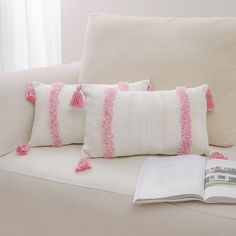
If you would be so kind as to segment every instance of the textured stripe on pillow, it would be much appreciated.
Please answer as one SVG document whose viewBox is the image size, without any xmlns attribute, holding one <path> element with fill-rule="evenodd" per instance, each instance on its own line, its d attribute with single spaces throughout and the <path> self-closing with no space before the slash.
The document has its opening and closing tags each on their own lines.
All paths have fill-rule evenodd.
<svg viewBox="0 0 236 236">
<path fill-rule="evenodd" d="M 191 153 L 192 139 L 192 125 L 190 111 L 190 105 L 189 98 L 187 93 L 187 89 L 184 87 L 177 87 L 176 90 L 176 92 L 179 98 L 180 106 L 180 116 L 181 136 L 181 144 L 178 151 L 178 154 L 187 154 Z"/>
<path fill-rule="evenodd" d="M 58 122 L 58 117 L 59 95 L 64 85 L 63 83 L 55 83 L 57 84 L 53 84 L 50 92 L 49 99 L 49 125 L 50 131 L 52 138 L 53 142 L 53 146 L 60 147 L 58 146 L 62 146 L 62 143 L 59 131 Z"/>
<path fill-rule="evenodd" d="M 109 88 L 104 91 L 104 99 L 103 112 L 102 129 L 102 133 L 104 148 L 104 157 L 109 158 L 113 157 L 114 155 L 115 146 L 113 136 L 112 126 L 113 112 L 114 102 L 116 97 L 117 91 L 117 89 L 113 88 Z"/>
</svg>

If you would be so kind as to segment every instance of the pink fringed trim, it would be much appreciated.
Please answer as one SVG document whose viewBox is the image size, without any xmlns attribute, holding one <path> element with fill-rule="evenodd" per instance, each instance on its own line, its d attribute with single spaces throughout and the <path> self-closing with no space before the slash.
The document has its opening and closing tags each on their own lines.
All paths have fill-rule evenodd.
<svg viewBox="0 0 236 236">
<path fill-rule="evenodd" d="M 87 159 L 83 158 L 81 158 L 76 168 L 75 167 L 75 172 L 81 172 L 86 170 L 92 168 L 91 164 L 90 163 Z"/>
<path fill-rule="evenodd" d="M 70 102 L 70 105 L 71 107 L 80 108 L 84 107 L 84 98 L 83 94 L 81 90 L 81 88 L 78 84 L 76 91 L 74 93 Z"/>
<path fill-rule="evenodd" d="M 209 157 L 211 159 L 221 159 L 228 160 L 229 158 L 218 152 L 216 152 L 212 153 Z"/>
<path fill-rule="evenodd" d="M 27 85 L 26 84 L 25 98 L 27 101 L 33 104 L 35 104 L 36 98 L 35 91 L 32 83 L 31 83 Z"/>
<path fill-rule="evenodd" d="M 154 90 L 154 85 L 150 82 L 149 81 L 148 90 L 149 91 L 154 91 L 155 89 Z"/>
<path fill-rule="evenodd" d="M 17 154 L 23 156 L 23 155 L 27 155 L 28 151 L 29 151 L 30 147 L 29 145 L 19 145 L 18 147 L 17 145 L 16 152 Z"/>
<path fill-rule="evenodd" d="M 207 110 L 210 111 L 215 109 L 215 105 L 214 98 L 212 94 L 212 92 L 209 86 L 208 85 L 208 89 L 206 94 L 207 104 Z"/>
<path fill-rule="evenodd" d="M 178 152 L 178 154 L 186 154 L 190 153 L 192 144 L 192 128 L 190 112 L 190 105 L 189 98 L 187 93 L 186 88 L 182 87 L 177 87 L 176 90 L 176 92 L 179 98 L 180 106 L 180 115 L 181 135 L 181 143 Z"/>
<path fill-rule="evenodd" d="M 58 127 L 58 119 L 57 114 L 58 116 L 58 110 L 59 102 L 58 97 L 64 85 L 64 84 L 59 82 L 52 85 L 52 88 L 49 97 L 49 125 L 50 131 L 53 141 L 53 146 L 57 147 L 62 146 L 61 138 L 60 137 Z"/>
<path fill-rule="evenodd" d="M 104 146 L 104 157 L 106 158 L 110 158 L 114 156 L 115 145 L 114 143 L 112 129 L 113 110 L 114 102 L 116 97 L 117 91 L 115 88 L 109 88 L 105 90 L 104 95 L 103 113 L 102 130 L 102 135 Z"/>
<path fill-rule="evenodd" d="M 124 81 L 122 81 L 118 83 L 118 86 L 121 91 L 128 91 L 129 89 L 128 82 Z"/>
</svg>

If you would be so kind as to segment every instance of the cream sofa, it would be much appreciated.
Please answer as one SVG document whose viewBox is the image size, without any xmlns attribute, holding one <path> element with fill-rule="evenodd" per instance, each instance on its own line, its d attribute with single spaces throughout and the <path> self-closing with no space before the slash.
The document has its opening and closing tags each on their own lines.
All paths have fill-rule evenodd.
<svg viewBox="0 0 236 236">
<path fill-rule="evenodd" d="M 182 235 L 234 235 L 236 230 L 236 205 L 209 205 L 197 202 L 181 203 L 140 205 L 136 206 L 131 203 L 138 175 L 145 156 L 121 158 L 111 160 L 101 159 L 90 160 L 94 168 L 84 173 L 77 174 L 73 171 L 80 155 L 81 145 L 71 145 L 59 148 L 43 147 L 31 149 L 27 156 L 21 157 L 16 155 L 14 149 L 15 145 L 14 141 L 15 135 L 13 129 L 7 125 L 7 129 L 11 131 L 7 134 L 12 137 L 11 142 L 6 143 L 7 137 L 1 134 L 1 151 L 8 146 L 12 151 L 0 158 L 0 236 L 28 236 L 55 235 L 59 236 L 70 235 L 92 236 L 121 235 L 137 236 L 146 235 L 154 236 L 159 235 Z M 72 64 L 23 72 L 6 73 L 0 76 L 1 96 L 6 89 L 11 90 L 12 86 L 22 88 L 26 81 L 31 79 L 42 80 L 41 76 L 51 82 L 57 81 L 59 75 L 63 82 L 76 83 L 78 78 L 80 63 L 72 63 Z M 214 149 L 236 160 L 236 147 Z M 12 116 L 16 115 L 20 119 L 20 115 L 15 114 L 12 107 Z M 32 109 L 29 104 L 25 103 L 26 108 Z M 4 113 L 0 113 L 3 118 Z"/>
<path fill-rule="evenodd" d="M 82 173 L 75 173 L 74 169 L 79 159 L 81 149 L 81 145 L 70 145 L 59 148 L 43 147 L 31 149 L 27 156 L 20 157 L 14 152 L 16 145 L 28 142 L 33 121 L 33 106 L 24 101 L 24 88 L 26 83 L 33 80 L 50 83 L 61 81 L 65 83 L 115 83 L 120 80 L 136 81 L 149 75 L 157 89 L 167 89 L 177 85 L 195 86 L 201 83 L 208 83 L 213 85 L 213 89 L 216 93 L 216 100 L 218 107 L 215 114 L 210 115 L 210 129 L 211 141 L 227 146 L 231 143 L 230 133 L 236 126 L 235 108 L 236 100 L 235 86 L 236 38 L 236 19 L 203 19 L 198 20 L 178 19 L 126 19 L 109 16 L 101 17 L 94 15 L 91 19 L 87 40 L 82 69 L 80 62 L 46 68 L 0 74 L 0 220 L 0 236 L 66 236 L 116 236 L 120 235 L 133 236 L 206 236 L 217 235 L 231 236 L 236 234 L 236 206 L 219 204 L 211 205 L 198 202 L 138 205 L 133 205 L 132 200 L 138 175 L 145 156 L 108 159 L 91 159 L 92 169 Z M 236 147 L 220 148 L 213 147 L 214 151 L 219 151 L 230 158 L 236 160 Z M 182 42 L 182 35 L 186 35 L 186 41 Z M 168 51 L 164 50 L 163 45 L 168 45 Z M 151 32 L 153 37 L 148 37 L 147 32 Z M 108 31 L 110 37 L 103 37 Z M 127 66 L 127 61 L 132 65 Z M 193 23 L 195 29 L 191 28 Z M 217 119 L 213 118 L 217 114 Z"/>
</svg>

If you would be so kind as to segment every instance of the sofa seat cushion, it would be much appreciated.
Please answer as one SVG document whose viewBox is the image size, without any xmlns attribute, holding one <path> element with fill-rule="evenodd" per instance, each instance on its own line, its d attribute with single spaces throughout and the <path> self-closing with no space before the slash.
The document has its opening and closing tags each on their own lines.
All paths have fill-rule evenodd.
<svg viewBox="0 0 236 236">
<path fill-rule="evenodd" d="M 45 179 L 57 182 L 104 190 L 127 195 L 132 195 L 135 187 L 136 182 L 144 157 L 118 158 L 109 160 L 105 159 L 91 159 L 92 169 L 81 173 L 77 173 L 74 171 L 80 159 L 81 145 L 71 145 L 58 148 L 45 147 L 33 148 L 30 151 L 27 156 L 21 157 L 15 154 L 15 152 L 10 153 L 0 159 L 0 170 L 2 170 L 16 173 Z"/>
<path fill-rule="evenodd" d="M 65 229 L 68 235 L 78 235 L 78 231 L 84 236 L 109 235 L 172 235 L 232 235 L 236 228 L 236 205 L 229 205 L 217 204 L 213 205 L 196 202 L 151 204 L 145 205 L 133 205 L 132 200 L 138 175 L 145 156 L 137 156 L 124 158 L 106 159 L 91 159 L 92 169 L 78 174 L 73 171 L 79 159 L 81 146 L 73 145 L 60 148 L 41 147 L 32 149 L 28 156 L 20 157 L 13 152 L 0 159 L 0 219 L 4 219 L 0 225 L 0 235 L 20 235 L 29 236 L 33 232 L 39 236 L 43 231 L 44 235 L 65 235 Z M 229 157 L 236 160 L 236 147 L 224 149 L 218 148 L 213 148 Z M 43 228 L 42 224 L 46 224 L 48 228 Z M 12 223 L 16 227 L 9 227 Z M 62 226 L 65 221 L 66 225 Z"/>
</svg>

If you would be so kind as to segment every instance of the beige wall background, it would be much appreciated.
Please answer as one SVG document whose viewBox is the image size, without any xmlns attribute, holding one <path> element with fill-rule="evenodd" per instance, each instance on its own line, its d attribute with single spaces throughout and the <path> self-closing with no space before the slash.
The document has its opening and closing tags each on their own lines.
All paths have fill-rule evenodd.
<svg viewBox="0 0 236 236">
<path fill-rule="evenodd" d="M 236 0 L 61 0 L 62 36 L 62 62 L 65 63 L 80 60 L 82 56 L 84 38 L 87 20 L 90 13 L 95 12 L 107 12 L 127 15 L 144 16 L 164 16 L 162 17 L 173 16 L 199 17 L 204 16 L 208 17 L 219 16 L 236 16 Z"/>
</svg>

